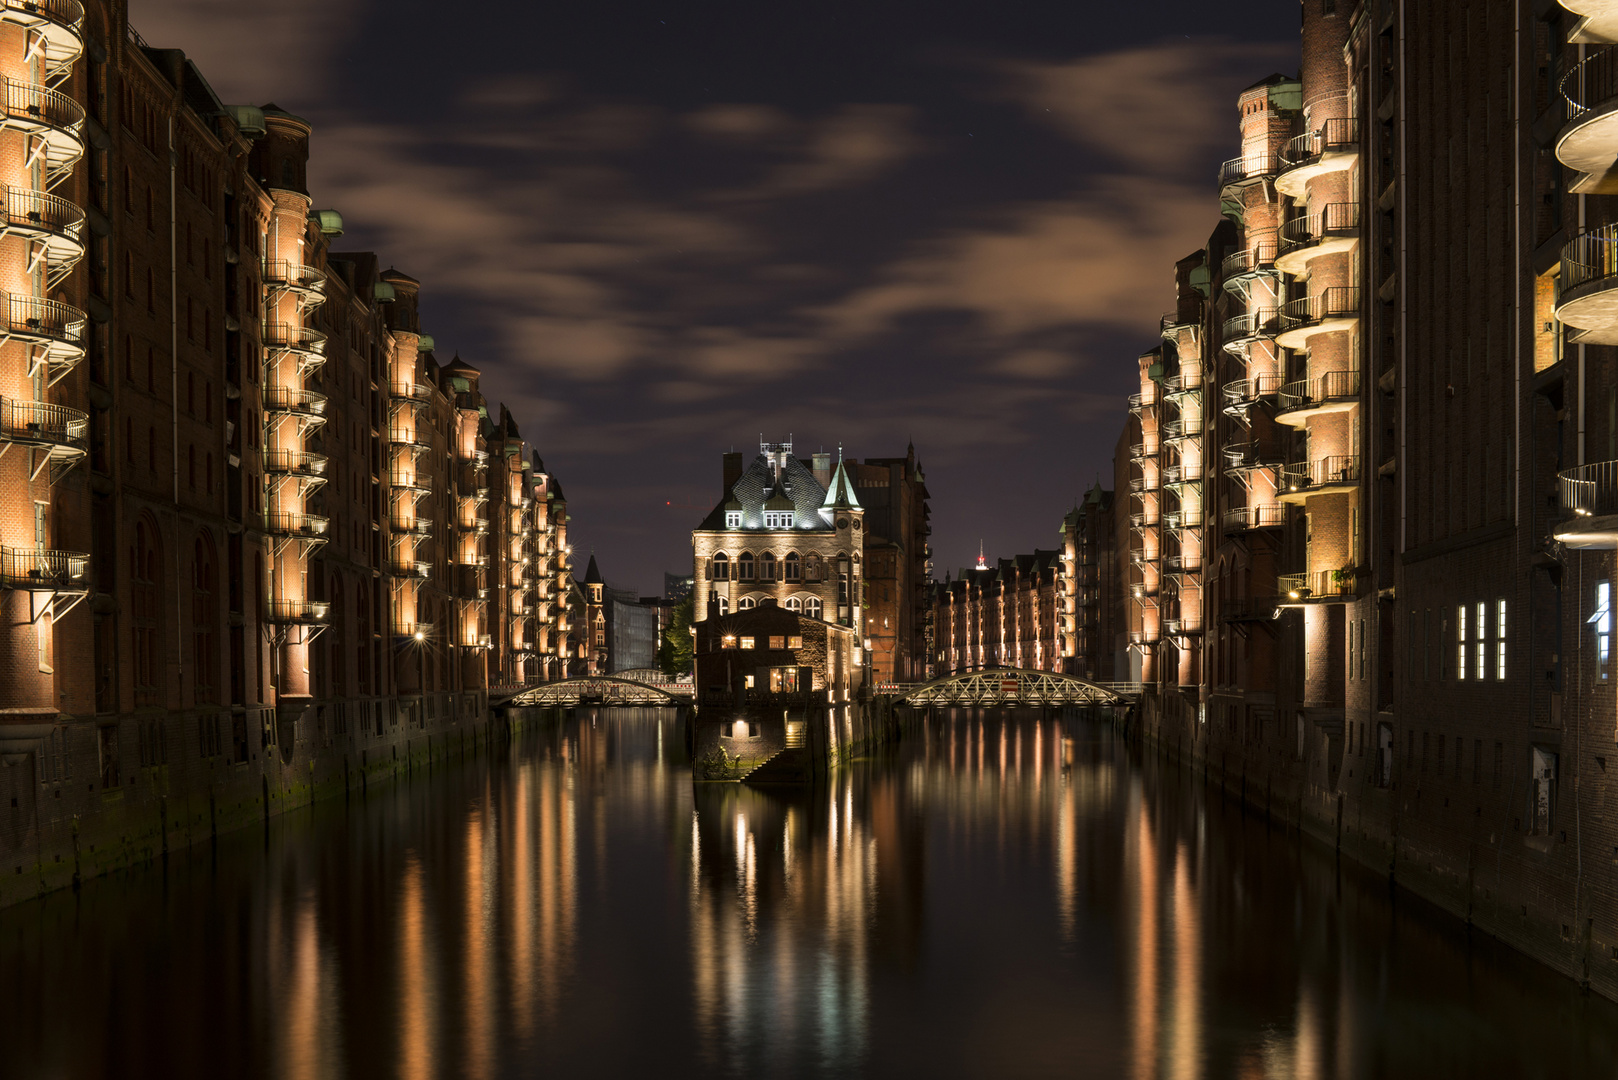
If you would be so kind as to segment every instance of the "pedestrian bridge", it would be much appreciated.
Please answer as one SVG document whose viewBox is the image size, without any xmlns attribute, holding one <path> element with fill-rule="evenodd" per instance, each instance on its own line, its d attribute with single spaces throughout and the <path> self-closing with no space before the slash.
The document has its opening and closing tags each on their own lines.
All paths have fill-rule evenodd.
<svg viewBox="0 0 1618 1080">
<path fill-rule="evenodd" d="M 627 672 L 614 676 L 595 676 L 572 678 L 539 685 L 512 696 L 505 704 L 515 707 L 545 707 L 586 705 L 663 707 L 683 704 L 691 700 L 691 684 L 666 680 L 658 682 L 646 682 L 626 677 Z"/>
<path fill-rule="evenodd" d="M 1100 683 L 1048 671 L 1010 668 L 998 668 L 959 673 L 914 686 L 896 686 L 891 689 L 900 703 L 912 706 L 1107 706 L 1126 705 L 1136 700 L 1140 692 L 1140 684 Z"/>
</svg>

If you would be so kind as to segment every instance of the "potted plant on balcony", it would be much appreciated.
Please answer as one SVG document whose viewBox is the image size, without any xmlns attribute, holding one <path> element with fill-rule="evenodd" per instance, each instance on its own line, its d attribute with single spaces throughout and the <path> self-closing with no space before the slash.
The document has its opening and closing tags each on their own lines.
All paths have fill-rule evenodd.
<svg viewBox="0 0 1618 1080">
<path fill-rule="evenodd" d="M 1348 593 L 1352 590 L 1357 574 L 1356 568 L 1352 565 L 1346 565 L 1331 572 L 1331 581 L 1340 593 Z"/>
</svg>

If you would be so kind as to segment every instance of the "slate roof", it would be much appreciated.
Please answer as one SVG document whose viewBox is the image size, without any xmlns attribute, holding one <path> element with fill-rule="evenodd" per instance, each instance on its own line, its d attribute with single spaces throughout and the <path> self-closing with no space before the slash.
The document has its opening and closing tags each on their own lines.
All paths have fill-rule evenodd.
<svg viewBox="0 0 1618 1080">
<path fill-rule="evenodd" d="M 773 496 L 774 472 L 767 455 L 759 453 L 724 498 L 720 500 L 698 526 L 698 531 L 721 531 L 726 529 L 725 514 L 727 507 L 735 510 L 738 503 L 742 513 L 742 529 L 762 530 L 764 505 Z M 788 456 L 785 467 L 785 493 L 790 498 L 794 512 L 794 528 L 801 531 L 830 531 L 834 524 L 819 512 L 827 493 L 815 478 L 810 468 L 797 458 Z"/>
</svg>

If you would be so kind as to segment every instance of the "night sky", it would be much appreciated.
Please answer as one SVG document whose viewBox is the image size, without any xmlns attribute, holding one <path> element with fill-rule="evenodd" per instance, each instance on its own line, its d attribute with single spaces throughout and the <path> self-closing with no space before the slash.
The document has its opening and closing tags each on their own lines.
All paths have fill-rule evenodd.
<svg viewBox="0 0 1618 1080">
<path fill-rule="evenodd" d="M 276 104 L 315 123 L 310 182 L 316 204 L 345 214 L 344 250 L 369 249 L 423 282 L 423 321 L 443 362 L 456 352 L 482 370 L 485 396 L 508 405 L 567 493 L 579 573 L 593 551 L 609 581 L 647 593 L 661 591 L 661 571 L 690 572 L 689 531 L 720 496 L 720 453 L 790 436 L 801 454 L 844 445 L 850 457 L 899 456 L 912 437 L 929 476 L 938 573 L 971 562 L 982 539 L 991 557 L 1054 545 L 1060 517 L 1110 463 L 1140 354 L 1172 300 L 1172 262 L 1200 247 L 1217 221 L 1216 165 L 1237 153 L 1235 94 L 1272 71 L 1297 71 L 1297 0 L 1118 2 L 875 0 L 818 3 L 285 0 L 258 6 L 226 0 L 130 0 L 131 22 L 153 46 L 185 49 L 227 103 Z"/>
</svg>

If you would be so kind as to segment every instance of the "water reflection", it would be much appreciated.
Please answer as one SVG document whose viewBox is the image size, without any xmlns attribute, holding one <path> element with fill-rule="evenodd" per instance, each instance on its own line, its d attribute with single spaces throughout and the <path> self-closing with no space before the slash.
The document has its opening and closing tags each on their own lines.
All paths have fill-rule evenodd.
<svg viewBox="0 0 1618 1080">
<path fill-rule="evenodd" d="M 1133 760 L 1104 727 L 1076 718 L 967 712 L 935 716 L 890 759 L 860 763 L 817 790 L 692 783 L 676 714 L 598 710 L 541 720 L 513 748 L 296 814 L 161 865 L 0 914 L 0 1008 L 9 1019 L 5 1076 L 467 1076 L 701 1074 L 728 1077 L 870 1074 L 1310 1077 L 1551 1074 L 1613 1071 L 1618 1010 L 1547 974 L 1366 877 L 1152 760 Z"/>
</svg>

